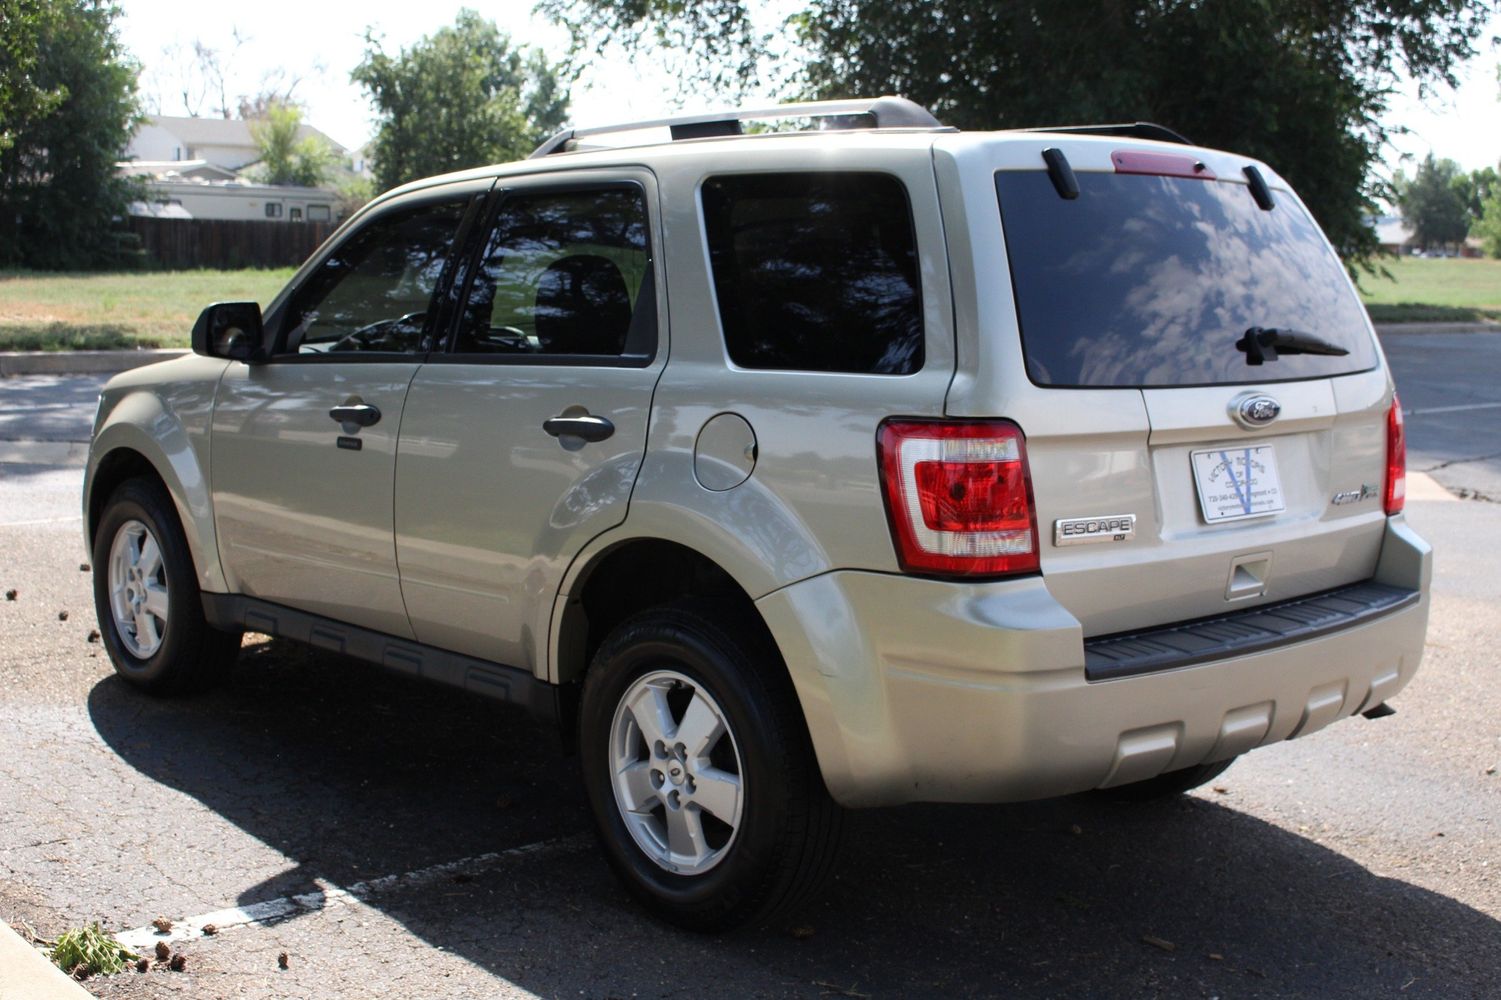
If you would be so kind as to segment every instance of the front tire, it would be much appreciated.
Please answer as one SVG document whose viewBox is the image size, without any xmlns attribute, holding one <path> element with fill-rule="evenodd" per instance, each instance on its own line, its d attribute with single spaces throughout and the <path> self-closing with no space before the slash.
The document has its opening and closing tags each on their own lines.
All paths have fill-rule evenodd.
<svg viewBox="0 0 1501 1000">
<path fill-rule="evenodd" d="M 644 612 L 615 628 L 598 650 L 585 681 L 580 712 L 580 742 L 584 779 L 598 834 L 610 864 L 632 893 L 660 918 L 691 929 L 711 931 L 767 919 L 796 905 L 821 886 L 832 866 L 842 824 L 840 811 L 823 786 L 797 701 L 778 654 L 762 631 L 735 616 L 733 607 L 685 602 Z"/>
<path fill-rule="evenodd" d="M 171 499 L 160 484 L 141 476 L 122 483 L 108 499 L 95 534 L 93 551 L 94 595 L 101 638 L 117 672 L 128 682 L 151 693 L 163 695 L 202 690 L 212 685 L 237 654 L 241 637 L 212 628 L 205 619 L 195 569 Z"/>
</svg>

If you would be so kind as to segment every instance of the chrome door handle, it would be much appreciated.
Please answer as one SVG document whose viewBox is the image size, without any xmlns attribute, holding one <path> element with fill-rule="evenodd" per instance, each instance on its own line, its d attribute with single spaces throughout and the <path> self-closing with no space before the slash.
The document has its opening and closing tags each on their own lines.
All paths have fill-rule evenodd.
<svg viewBox="0 0 1501 1000">
<path fill-rule="evenodd" d="M 330 408 L 329 415 L 332 419 L 342 424 L 352 424 L 363 427 L 367 427 L 375 424 L 381 419 L 381 412 L 377 407 L 363 403 L 346 403 Z"/>
<path fill-rule="evenodd" d="M 570 414 L 557 416 L 547 419 L 543 425 L 543 430 L 548 434 L 558 438 L 573 437 L 589 442 L 603 441 L 613 435 L 615 428 L 612 422 L 606 418 L 585 414 L 579 415 Z"/>
</svg>

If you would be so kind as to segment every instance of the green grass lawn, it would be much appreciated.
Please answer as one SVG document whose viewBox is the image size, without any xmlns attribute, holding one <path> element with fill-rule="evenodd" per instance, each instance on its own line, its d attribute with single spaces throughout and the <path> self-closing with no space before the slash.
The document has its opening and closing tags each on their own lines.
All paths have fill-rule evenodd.
<svg viewBox="0 0 1501 1000">
<path fill-rule="evenodd" d="M 1490 259 L 1428 258 L 1404 258 L 1381 261 L 1391 278 L 1362 273 L 1359 282 L 1363 299 L 1375 322 L 1389 322 L 1501 320 L 1501 260 Z"/>
<path fill-rule="evenodd" d="M 266 270 L 62 274 L 0 271 L 0 350 L 57 350 L 187 346 L 192 325 L 203 307 L 212 302 L 256 300 L 264 307 L 289 279 L 292 269 Z"/>
<path fill-rule="evenodd" d="M 186 346 L 194 319 L 205 305 L 217 301 L 256 300 L 264 307 L 290 277 L 292 269 L 268 270 L 156 272 L 88 274 L 47 274 L 32 272 L 0 272 L 0 350 L 56 350 Z M 1382 262 L 1391 277 L 1363 274 L 1360 281 L 1363 299 L 1376 322 L 1501 320 L 1501 260 L 1401 258 Z"/>
</svg>

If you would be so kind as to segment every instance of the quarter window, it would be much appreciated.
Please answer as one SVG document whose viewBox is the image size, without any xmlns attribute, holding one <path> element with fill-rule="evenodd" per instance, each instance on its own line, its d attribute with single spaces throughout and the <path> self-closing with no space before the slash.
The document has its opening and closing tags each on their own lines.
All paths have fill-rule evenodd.
<svg viewBox="0 0 1501 1000">
<path fill-rule="evenodd" d="M 503 203 L 476 270 L 461 318 L 455 346 L 455 353 L 523 356 L 650 357 L 655 344 L 651 265 L 644 194 L 635 184 L 600 189 L 511 194 Z"/>
<path fill-rule="evenodd" d="M 890 175 L 871 173 L 783 173 L 713 177 L 704 183 L 702 201 L 713 279 L 727 349 L 732 362 L 745 368 L 880 374 L 910 374 L 923 366 L 923 341 L 916 247 L 909 204 L 902 183 Z"/>
<path fill-rule="evenodd" d="M 390 213 L 368 223 L 333 250 L 299 292 L 287 321 L 285 351 L 300 354 L 363 352 L 410 353 L 425 351 L 432 299 L 449 259 L 452 243 L 466 204 L 461 199 Z"/>
</svg>

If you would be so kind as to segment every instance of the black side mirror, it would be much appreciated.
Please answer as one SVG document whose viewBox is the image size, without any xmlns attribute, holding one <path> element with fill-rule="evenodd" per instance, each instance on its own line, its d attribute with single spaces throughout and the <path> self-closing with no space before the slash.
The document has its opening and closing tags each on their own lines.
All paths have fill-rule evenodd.
<svg viewBox="0 0 1501 1000">
<path fill-rule="evenodd" d="M 263 321 L 259 304 L 254 302 L 223 302 L 213 304 L 204 309 L 195 324 L 191 336 L 192 351 L 200 355 L 250 363 L 262 360 L 264 335 Z"/>
</svg>

